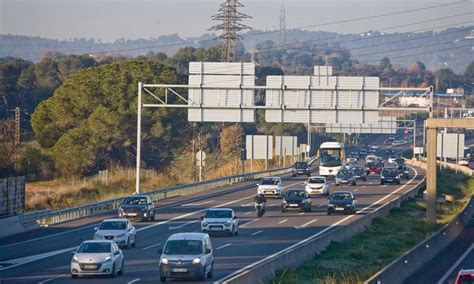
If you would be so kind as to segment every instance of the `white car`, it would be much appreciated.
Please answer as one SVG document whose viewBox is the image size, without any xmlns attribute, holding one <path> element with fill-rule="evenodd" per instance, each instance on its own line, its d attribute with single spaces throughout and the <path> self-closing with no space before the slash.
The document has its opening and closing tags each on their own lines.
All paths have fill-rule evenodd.
<svg viewBox="0 0 474 284">
<path fill-rule="evenodd" d="M 114 241 L 117 245 L 121 246 L 125 246 L 128 248 L 136 246 L 136 229 L 128 219 L 108 219 L 101 222 L 99 227 L 95 228 L 94 240 L 107 240 Z"/>
<path fill-rule="evenodd" d="M 346 160 L 347 163 L 357 163 L 358 159 L 355 157 L 348 157 Z"/>
<path fill-rule="evenodd" d="M 322 194 L 325 195 L 329 195 L 329 185 L 327 182 L 325 177 L 319 176 L 313 176 L 315 177 L 310 177 L 305 184 L 305 189 L 308 195 L 310 196 L 316 193 Z"/>
<path fill-rule="evenodd" d="M 388 163 L 391 164 L 396 163 L 396 161 L 397 157 L 392 155 L 392 157 L 391 155 L 388 159 Z"/>
<path fill-rule="evenodd" d="M 75 252 L 71 261 L 70 269 L 71 277 L 76 278 L 83 275 L 107 275 L 113 278 L 116 274 L 123 275 L 124 267 L 124 255 L 115 242 L 106 240 L 91 240 L 83 242 Z"/>
<path fill-rule="evenodd" d="M 373 155 L 368 155 L 366 158 L 366 163 L 373 162 L 377 160 L 377 156 Z"/>
<path fill-rule="evenodd" d="M 459 160 L 458 163 L 459 165 L 464 166 L 468 166 L 469 164 L 469 160 L 465 158 L 463 158 Z"/>
<path fill-rule="evenodd" d="M 264 177 L 257 186 L 257 194 L 263 194 L 267 196 L 272 196 L 274 197 L 281 198 L 283 191 L 283 187 L 282 183 L 281 178 L 277 177 Z"/>
<path fill-rule="evenodd" d="M 372 144 L 371 149 L 376 150 L 379 148 L 377 145 L 373 145 Z"/>
<path fill-rule="evenodd" d="M 207 211 L 205 216 L 201 217 L 201 230 L 203 233 L 214 234 L 227 234 L 233 236 L 238 235 L 239 231 L 239 220 L 232 208 L 212 208 Z"/>
</svg>

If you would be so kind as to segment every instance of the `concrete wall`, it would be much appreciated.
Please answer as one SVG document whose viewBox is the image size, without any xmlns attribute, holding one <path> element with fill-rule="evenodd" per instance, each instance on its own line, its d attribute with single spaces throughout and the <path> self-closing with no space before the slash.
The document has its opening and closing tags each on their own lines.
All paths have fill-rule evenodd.
<svg viewBox="0 0 474 284">
<path fill-rule="evenodd" d="M 25 179 L 22 175 L 22 177 L 15 177 L 0 179 L 0 217 L 10 216 L 22 213 L 24 212 L 25 204 Z"/>
<path fill-rule="evenodd" d="M 396 199 L 388 202 L 372 212 L 368 213 L 346 225 L 337 226 L 321 235 L 316 236 L 308 239 L 299 244 L 294 245 L 285 251 L 263 260 L 255 266 L 239 274 L 225 280 L 223 283 L 267 283 L 274 278 L 275 274 L 280 270 L 290 267 L 296 267 L 301 265 L 306 261 L 311 260 L 315 255 L 325 250 L 331 242 L 341 242 L 350 238 L 366 230 L 375 218 L 387 216 L 393 208 L 398 208 L 405 199 L 416 196 L 419 190 L 424 187 L 424 182 L 421 182 L 405 194 L 400 196 Z"/>
</svg>

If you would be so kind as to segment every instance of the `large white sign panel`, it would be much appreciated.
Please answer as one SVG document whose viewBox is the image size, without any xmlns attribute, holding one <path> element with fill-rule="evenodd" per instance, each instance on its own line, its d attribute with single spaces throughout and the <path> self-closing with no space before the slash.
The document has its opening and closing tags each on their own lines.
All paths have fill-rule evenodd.
<svg viewBox="0 0 474 284">
<path fill-rule="evenodd" d="M 275 139 L 275 155 L 280 156 L 292 156 L 297 154 L 297 150 L 298 146 L 297 141 L 297 137 L 295 136 L 276 136 Z"/>
<path fill-rule="evenodd" d="M 379 77 L 372 77 L 304 76 L 267 76 L 267 87 L 280 88 L 283 90 L 266 90 L 266 106 L 280 108 L 277 110 L 266 110 L 265 115 L 267 122 L 293 123 L 374 123 L 380 120 L 378 111 L 361 111 L 368 108 L 374 109 L 378 108 L 379 100 L 379 92 L 365 90 L 379 87 Z M 307 108 L 308 110 L 296 110 L 290 108 Z M 310 90 L 310 88 L 321 88 L 325 90 Z M 311 108 L 328 110 L 309 110 Z M 340 108 L 345 109 L 340 112 Z M 348 109 L 354 109 L 354 112 Z"/>
<path fill-rule="evenodd" d="M 199 122 L 255 122 L 255 111 L 252 109 L 243 109 L 239 107 L 254 107 L 254 90 L 245 90 L 240 88 L 255 87 L 255 63 L 228 63 L 206 62 L 190 62 L 189 66 L 190 72 L 188 84 L 197 88 L 190 88 L 188 95 L 189 105 L 200 106 L 204 108 L 198 109 L 189 108 L 188 113 L 188 120 Z"/>
<path fill-rule="evenodd" d="M 444 157 L 451 158 L 464 157 L 464 153 L 465 139 L 464 134 L 452 133 L 438 133 L 437 140 L 437 157 Z"/>
<path fill-rule="evenodd" d="M 272 159 L 273 155 L 273 137 L 265 135 L 246 135 L 246 160 L 255 159 Z"/>
<path fill-rule="evenodd" d="M 362 124 L 352 123 L 332 123 L 326 124 L 326 133 L 343 133 L 352 134 L 356 133 L 367 134 L 395 134 L 397 129 L 397 117 L 380 117 L 381 120 L 375 123 L 366 123 Z"/>
</svg>

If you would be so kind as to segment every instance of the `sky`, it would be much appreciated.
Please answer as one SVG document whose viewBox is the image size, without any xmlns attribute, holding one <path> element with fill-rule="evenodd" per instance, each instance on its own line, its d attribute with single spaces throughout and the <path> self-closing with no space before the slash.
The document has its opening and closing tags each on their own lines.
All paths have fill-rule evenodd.
<svg viewBox="0 0 474 284">
<path fill-rule="evenodd" d="M 56 39 L 89 38 L 99 39 L 103 42 L 111 42 L 117 39 L 144 39 L 155 38 L 162 35 L 178 34 L 182 37 L 190 37 L 199 36 L 207 32 L 207 29 L 216 23 L 211 20 L 211 16 L 216 13 L 219 6 L 224 0 L 0 0 L 0 34 L 9 34 L 35 36 Z M 239 11 L 252 16 L 252 19 L 245 20 L 245 24 L 260 30 L 273 30 L 279 28 L 279 19 L 282 2 L 285 7 L 287 29 L 311 26 L 308 30 L 322 30 L 343 33 L 358 33 L 376 30 L 392 26 L 450 16 L 448 19 L 391 30 L 386 32 L 405 32 L 445 25 L 471 22 L 463 25 L 472 25 L 474 21 L 474 0 L 319 0 L 239 0 L 246 6 Z M 344 20 L 432 6 L 450 3 L 458 3 L 450 6 L 372 19 L 325 25 L 322 24 Z M 460 16 L 458 15 L 468 12 L 472 14 Z"/>
</svg>

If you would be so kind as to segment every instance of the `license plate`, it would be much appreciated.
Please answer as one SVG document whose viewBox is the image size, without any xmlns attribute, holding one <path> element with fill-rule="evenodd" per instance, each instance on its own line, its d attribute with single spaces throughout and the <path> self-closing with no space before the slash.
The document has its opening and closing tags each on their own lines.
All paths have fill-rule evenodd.
<svg viewBox="0 0 474 284">
<path fill-rule="evenodd" d="M 187 269 L 185 268 L 175 268 L 174 267 L 173 272 L 187 272 Z"/>
<path fill-rule="evenodd" d="M 221 228 L 217 227 L 211 227 L 210 230 L 217 231 L 221 230 Z"/>
<path fill-rule="evenodd" d="M 137 216 L 137 213 L 129 213 L 126 215 L 131 216 Z"/>
<path fill-rule="evenodd" d="M 298 207 L 298 204 L 290 204 L 290 207 Z"/>
<path fill-rule="evenodd" d="M 97 269 L 97 266 L 95 265 L 84 265 L 84 268 L 87 269 Z"/>
<path fill-rule="evenodd" d="M 335 207 L 336 211 L 341 211 L 345 209 L 341 207 L 336 207 L 336 209 Z"/>
</svg>

